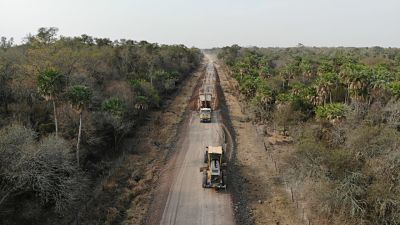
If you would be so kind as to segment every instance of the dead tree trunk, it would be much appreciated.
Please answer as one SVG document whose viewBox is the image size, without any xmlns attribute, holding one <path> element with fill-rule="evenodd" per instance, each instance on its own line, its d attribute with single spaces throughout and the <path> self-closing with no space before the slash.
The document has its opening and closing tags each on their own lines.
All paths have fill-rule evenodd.
<svg viewBox="0 0 400 225">
<path fill-rule="evenodd" d="M 55 100 L 52 101 L 53 105 L 54 117 L 55 128 L 56 136 L 58 136 L 58 125 L 57 116 L 56 105 Z"/>
<path fill-rule="evenodd" d="M 82 112 L 80 112 L 79 115 L 79 126 L 78 137 L 76 149 L 77 164 L 79 168 L 79 155 L 80 143 L 81 139 L 82 123 Z"/>
</svg>

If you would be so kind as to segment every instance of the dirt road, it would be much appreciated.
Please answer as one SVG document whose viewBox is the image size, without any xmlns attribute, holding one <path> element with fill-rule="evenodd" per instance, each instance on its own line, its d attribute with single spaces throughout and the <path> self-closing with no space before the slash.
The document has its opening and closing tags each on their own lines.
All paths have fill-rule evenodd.
<svg viewBox="0 0 400 225">
<path fill-rule="evenodd" d="M 228 191 L 217 191 L 213 189 L 206 189 L 202 188 L 202 174 L 199 169 L 206 164 L 203 164 L 205 148 L 207 146 L 216 146 L 224 144 L 224 132 L 222 128 L 222 120 L 220 112 L 217 110 L 213 112 L 211 123 L 200 123 L 199 116 L 197 111 L 191 111 L 184 131 L 180 132 L 180 144 L 167 168 L 161 175 L 162 176 L 159 193 L 163 193 L 162 189 L 166 190 L 168 196 L 163 202 L 162 197 L 157 197 L 153 204 L 161 204 L 162 206 L 158 207 L 154 207 L 154 216 L 151 211 L 148 224 L 175 225 L 235 225 L 231 196 Z M 207 69 L 205 78 L 209 75 L 210 69 Z M 158 215 L 156 214 L 161 214 L 160 219 L 155 219 Z M 215 77 L 211 81 L 217 82 Z M 212 77 L 216 75 L 214 71 Z"/>
<path fill-rule="evenodd" d="M 198 117 L 197 113 L 193 112 L 189 124 L 189 129 L 180 153 L 185 155 L 182 161 L 176 163 L 179 169 L 173 178 L 174 182 L 170 190 L 169 195 L 160 224 L 165 225 L 203 225 L 207 224 L 224 225 L 234 225 L 234 220 L 230 196 L 228 192 L 222 191 L 218 192 L 212 189 L 202 189 L 201 182 L 202 174 L 198 169 L 203 166 L 203 161 L 205 146 L 209 145 L 214 146 L 220 145 L 223 141 L 223 131 L 220 125 L 220 120 L 218 111 L 213 113 L 212 123 L 200 123 Z"/>
</svg>

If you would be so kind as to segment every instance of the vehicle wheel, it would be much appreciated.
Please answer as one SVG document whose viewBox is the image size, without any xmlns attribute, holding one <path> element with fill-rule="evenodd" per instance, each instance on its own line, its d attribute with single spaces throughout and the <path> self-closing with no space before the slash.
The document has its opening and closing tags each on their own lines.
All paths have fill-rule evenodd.
<svg viewBox="0 0 400 225">
<path fill-rule="evenodd" d="M 206 151 L 204 155 L 204 163 L 208 163 L 208 151 Z"/>
<path fill-rule="evenodd" d="M 202 187 L 205 188 L 206 188 L 207 184 L 207 173 L 203 173 L 202 182 Z"/>
</svg>

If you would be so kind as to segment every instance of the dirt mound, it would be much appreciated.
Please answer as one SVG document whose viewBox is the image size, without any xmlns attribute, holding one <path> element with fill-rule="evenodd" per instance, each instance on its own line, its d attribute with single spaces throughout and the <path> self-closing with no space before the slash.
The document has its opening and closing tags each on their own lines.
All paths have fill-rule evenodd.
<svg viewBox="0 0 400 225">
<path fill-rule="evenodd" d="M 217 70 L 215 68 L 216 80 L 216 97 L 214 103 L 214 110 L 220 109 L 220 105 L 221 99 L 224 99 L 223 94 L 220 83 L 220 78 L 219 78 Z"/>
</svg>

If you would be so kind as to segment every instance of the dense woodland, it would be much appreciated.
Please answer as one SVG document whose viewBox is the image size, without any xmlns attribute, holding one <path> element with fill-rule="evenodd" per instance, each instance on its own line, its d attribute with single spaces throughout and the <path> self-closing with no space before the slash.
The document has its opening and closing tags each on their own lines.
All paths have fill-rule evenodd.
<svg viewBox="0 0 400 225">
<path fill-rule="evenodd" d="M 398 148 L 400 144 L 400 49 L 375 47 L 369 48 L 325 48 L 307 47 L 300 44 L 294 48 L 242 48 L 236 45 L 219 49 L 219 56 L 226 64 L 230 73 L 238 82 L 242 99 L 253 116 L 254 121 L 277 126 L 282 133 L 291 135 L 295 140 L 295 152 L 287 160 L 286 176 L 303 185 L 314 218 L 324 218 L 326 224 L 400 224 L 400 152 Z"/>
<path fill-rule="evenodd" d="M 96 38 L 86 35 L 75 37 L 57 36 L 57 28 L 40 28 L 36 35 L 28 35 L 23 44 L 14 45 L 12 39 L 1 38 L 0 47 L 0 224 L 43 224 L 46 217 L 64 216 L 69 209 L 84 201 L 88 193 L 92 190 L 95 180 L 108 170 L 111 161 L 121 153 L 121 141 L 127 136 L 134 135 L 135 128 L 145 121 L 149 111 L 159 109 L 184 78 L 192 72 L 200 63 L 202 56 L 200 50 L 179 45 L 161 45 L 140 41 L 124 40 L 112 41 L 106 38 Z"/>
</svg>

